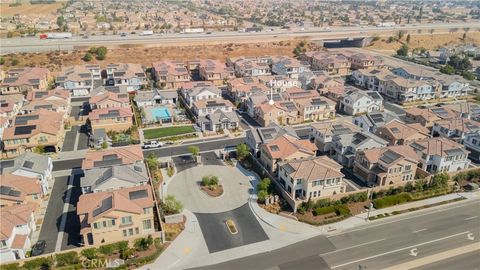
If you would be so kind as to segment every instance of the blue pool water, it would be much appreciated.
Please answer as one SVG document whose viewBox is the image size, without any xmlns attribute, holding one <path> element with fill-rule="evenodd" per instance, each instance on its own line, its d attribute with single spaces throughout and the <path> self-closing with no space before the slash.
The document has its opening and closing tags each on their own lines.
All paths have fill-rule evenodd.
<svg viewBox="0 0 480 270">
<path fill-rule="evenodd" d="M 154 118 L 159 119 L 167 119 L 171 118 L 171 116 L 167 108 L 163 107 L 157 107 L 155 108 L 151 108 L 151 112 L 154 117 Z"/>
</svg>

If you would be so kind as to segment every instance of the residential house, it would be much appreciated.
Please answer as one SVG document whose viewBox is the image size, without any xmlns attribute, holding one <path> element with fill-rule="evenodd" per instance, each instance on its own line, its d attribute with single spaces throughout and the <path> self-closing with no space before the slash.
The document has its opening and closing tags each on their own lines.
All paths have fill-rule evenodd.
<svg viewBox="0 0 480 270">
<path fill-rule="evenodd" d="M 123 132 L 128 129 L 133 125 L 133 114 L 131 108 L 120 107 L 118 108 L 107 108 L 95 109 L 91 111 L 88 115 L 88 119 L 93 132 L 98 129 L 105 129 L 105 131 L 112 131 Z"/>
<path fill-rule="evenodd" d="M 161 90 L 156 89 L 149 91 L 138 91 L 135 95 L 134 99 L 138 107 L 149 107 L 157 105 L 164 105 L 171 104 L 176 105 L 178 98 L 178 94 L 176 90 Z"/>
<path fill-rule="evenodd" d="M 398 145 L 386 147 L 370 149 L 357 152 L 354 164 L 354 174 L 369 186 L 379 186 L 400 185 L 404 185 L 415 180 L 417 172 L 417 164 L 419 163 L 419 159 L 413 148 L 407 145 Z"/>
<path fill-rule="evenodd" d="M 343 119 L 339 119 L 334 121 L 316 122 L 311 124 L 310 140 L 313 141 L 321 153 L 329 153 L 332 148 L 333 135 L 342 134 L 352 133 L 356 131 L 360 131 L 360 128 L 350 122 Z"/>
<path fill-rule="evenodd" d="M 439 136 L 443 137 L 450 138 L 461 143 L 464 138 L 470 133 L 474 133 L 480 130 L 480 124 L 479 122 L 464 118 L 451 118 L 453 119 L 448 119 L 437 121 L 433 124 L 432 131 L 433 136 Z"/>
<path fill-rule="evenodd" d="M 275 123 L 272 123 L 266 127 L 254 128 L 248 129 L 246 132 L 246 136 L 245 141 L 251 150 L 253 154 L 257 157 L 259 157 L 260 146 L 264 144 L 268 143 L 277 138 L 285 134 L 300 139 L 294 129 L 290 126 L 280 126 Z"/>
<path fill-rule="evenodd" d="M 67 67 L 63 68 L 61 73 L 56 79 L 56 85 L 70 91 L 72 94 L 72 96 L 88 96 L 92 90 L 97 86 L 102 84 L 101 70 L 99 65 L 90 64 L 86 65 L 79 65 Z"/>
<path fill-rule="evenodd" d="M 62 89 L 56 89 L 49 91 L 33 92 L 29 92 L 27 96 L 28 103 L 20 109 L 23 114 L 29 114 L 33 113 L 37 110 L 42 109 L 48 110 L 62 114 L 66 118 L 70 114 L 71 108 L 70 92 Z"/>
<path fill-rule="evenodd" d="M 360 53 L 352 51 L 344 51 L 340 53 L 344 56 L 349 60 L 351 64 L 351 68 L 354 70 L 359 69 L 374 69 L 383 68 L 384 66 L 384 61 L 382 57 L 366 53 L 360 52 Z"/>
<path fill-rule="evenodd" d="M 335 78 L 325 74 L 318 74 L 311 80 L 310 84 L 310 88 L 314 90 L 317 90 L 320 94 L 325 95 L 333 89 L 335 89 L 339 87 L 343 87 L 344 83 L 340 80 L 337 78 Z"/>
<path fill-rule="evenodd" d="M 154 217 L 153 217 L 155 202 L 153 198 L 151 187 L 148 185 L 143 185 L 110 191 L 91 193 L 81 195 L 77 205 L 77 214 L 80 220 L 80 233 L 84 240 L 85 246 L 96 245 L 124 240 L 132 237 L 136 238 L 154 233 Z"/>
<path fill-rule="evenodd" d="M 49 194 L 49 183 L 52 179 L 52 173 L 53 165 L 51 157 L 44 156 L 42 155 L 29 152 L 25 152 L 17 157 L 13 160 L 4 161 L 0 169 L 2 174 L 10 174 L 21 177 L 25 177 L 38 179 L 41 186 L 41 194 Z M 32 182 L 32 186 L 36 184 Z"/>
<path fill-rule="evenodd" d="M 205 81 L 209 81 L 213 82 L 217 86 L 221 86 L 225 85 L 227 80 L 235 77 L 235 73 L 233 68 L 226 66 L 223 62 L 216 60 L 207 59 L 205 60 L 200 60 L 198 66 L 198 73 L 201 79 Z"/>
<path fill-rule="evenodd" d="M 397 76 L 393 74 L 390 70 L 386 69 L 359 69 L 357 70 L 353 70 L 350 79 L 356 86 L 361 87 L 368 90 L 380 92 L 384 92 L 385 82 L 389 80 L 397 78 Z"/>
<path fill-rule="evenodd" d="M 2 221 L 0 224 L 0 260 L 3 264 L 17 260 L 25 259 L 27 256 L 27 252 L 30 248 L 32 244 L 30 238 L 32 234 L 36 229 L 34 214 L 36 207 L 36 205 L 32 203 L 23 204 L 0 207 L 0 216 L 2 217 Z"/>
<path fill-rule="evenodd" d="M 1 140 L 2 139 L 4 130 L 10 126 L 10 122 L 9 119 L 0 116 L 0 142 Z"/>
<path fill-rule="evenodd" d="M 474 132 L 466 134 L 463 140 L 463 144 L 465 147 L 469 152 L 469 158 L 478 162 L 480 161 L 480 132 Z"/>
<path fill-rule="evenodd" d="M 366 113 L 370 113 L 374 111 L 383 111 L 384 108 L 383 103 L 383 99 L 377 92 L 371 91 L 351 90 L 346 92 L 344 96 L 340 99 L 339 108 L 342 111 L 350 115 L 354 115 Z"/>
<path fill-rule="evenodd" d="M 21 94 L 10 94 L 8 95 L 1 95 L 0 98 L 0 117 L 2 117 L 10 119 L 16 115 L 20 112 L 20 108 L 24 106 L 25 100 L 24 96 Z"/>
<path fill-rule="evenodd" d="M 59 151 L 64 139 L 64 121 L 63 114 L 43 109 L 39 109 L 29 114 L 19 115 L 15 116 L 11 122 L 10 127 L 4 129 L 2 138 L 3 140 L 3 147 L 6 157 L 14 157 L 22 153 L 29 151 L 33 151 L 34 148 L 39 147 L 48 152 L 54 152 Z"/>
<path fill-rule="evenodd" d="M 297 107 L 293 101 L 268 101 L 254 107 L 254 119 L 262 126 L 267 126 L 271 123 L 275 123 L 279 125 L 288 125 L 300 123 L 302 119 L 299 115 L 299 112 Z"/>
<path fill-rule="evenodd" d="M 270 65 L 272 60 L 271 57 L 249 57 L 227 58 L 227 65 L 233 68 L 237 76 L 242 77 L 252 77 L 266 75 L 271 75 L 271 70 Z"/>
<path fill-rule="evenodd" d="M 286 162 L 299 159 L 304 159 L 316 156 L 317 148 L 313 143 L 308 140 L 302 140 L 292 136 L 285 134 L 269 142 L 260 146 L 260 160 L 265 169 L 275 174 L 277 173 L 278 165 L 279 163 Z"/>
<path fill-rule="evenodd" d="M 262 76 L 258 76 L 258 80 L 269 88 L 271 89 L 271 93 L 281 93 L 285 91 L 287 89 L 296 86 L 300 86 L 298 80 L 299 79 L 291 78 L 287 75 L 264 75 Z"/>
<path fill-rule="evenodd" d="M 244 77 L 242 78 L 238 78 L 231 80 L 227 83 L 227 92 L 232 99 L 237 103 L 244 103 L 248 97 L 255 93 L 270 94 L 270 89 L 266 85 L 260 82 L 258 78 L 254 77 Z"/>
<path fill-rule="evenodd" d="M 435 121 L 439 121 L 443 119 L 449 119 L 458 117 L 459 115 L 451 110 L 447 109 L 443 107 L 437 107 L 425 108 L 413 107 L 405 110 L 406 114 L 406 121 L 413 123 L 418 123 L 427 128 L 432 128 Z"/>
<path fill-rule="evenodd" d="M 298 79 L 299 74 L 304 72 L 308 69 L 304 66 L 299 61 L 293 58 L 281 56 L 282 57 L 277 57 L 272 59 L 272 73 L 276 75 L 286 76 L 291 79 Z"/>
<path fill-rule="evenodd" d="M 118 108 L 130 108 L 129 98 L 128 94 L 124 94 L 109 92 L 104 92 L 106 93 L 96 95 L 91 97 L 89 100 L 90 108 L 93 110 L 97 109 Z"/>
<path fill-rule="evenodd" d="M 140 64 L 124 63 L 119 64 L 111 64 L 107 65 L 106 69 L 107 79 L 106 84 L 116 86 L 122 86 L 126 87 L 128 92 L 134 92 L 139 90 L 147 84 L 147 80 L 146 75 L 141 65 Z"/>
<path fill-rule="evenodd" d="M 209 84 L 198 83 L 190 86 L 182 86 L 180 92 L 183 99 L 188 107 L 192 107 L 194 102 L 201 100 L 216 99 L 221 99 L 221 90 L 218 88 Z"/>
<path fill-rule="evenodd" d="M 330 150 L 330 155 L 339 163 L 343 166 L 349 168 L 353 168 L 356 152 L 364 150 L 378 148 L 387 146 L 387 141 L 384 140 L 371 133 L 367 132 L 358 131 L 351 133 L 337 134 L 333 136 L 332 141 L 332 147 Z"/>
<path fill-rule="evenodd" d="M 400 104 L 420 100 L 427 100 L 436 98 L 438 90 L 440 86 L 437 81 L 431 80 L 422 80 L 408 79 L 401 77 L 390 78 L 389 75 L 387 80 L 379 82 L 384 86 L 379 87 L 379 92 L 383 95 L 392 100 Z"/>
<path fill-rule="evenodd" d="M 83 194 L 94 192 L 109 191 L 137 186 L 145 185 L 148 183 L 149 179 L 146 168 L 144 163 L 136 162 L 135 164 L 115 165 L 103 167 L 98 167 L 85 170 L 85 175 L 80 180 L 80 184 Z"/>
<path fill-rule="evenodd" d="M 352 120 L 354 124 L 358 126 L 365 132 L 375 133 L 379 127 L 381 127 L 395 119 L 399 120 L 398 116 L 395 114 L 390 113 L 386 112 L 372 111 L 374 112 L 359 115 L 354 117 Z"/>
<path fill-rule="evenodd" d="M 131 146 L 117 147 L 103 150 L 95 151 L 87 151 L 85 157 L 82 161 L 82 170 L 87 170 L 95 168 L 103 167 L 107 167 L 117 165 L 125 165 L 142 163 L 144 159 L 142 148 L 138 145 L 129 145 Z"/>
<path fill-rule="evenodd" d="M 207 131 L 216 132 L 226 130 L 235 130 L 239 128 L 240 119 L 238 117 L 235 111 L 225 111 L 221 109 L 217 109 L 212 112 L 198 118 L 197 123 L 203 132 Z"/>
<path fill-rule="evenodd" d="M 442 172 L 446 172 L 450 173 L 469 168 L 470 162 L 468 158 L 469 153 L 462 144 L 457 143 L 447 138 L 440 137 L 442 138 L 431 138 L 415 141 L 409 145 L 417 152 L 420 162 L 419 167 L 433 174 Z"/>
<path fill-rule="evenodd" d="M 13 68 L 8 70 L 5 74 L 5 78 L 1 81 L 0 86 L 0 92 L 2 95 L 11 94 L 24 94 L 30 91 L 42 91 L 47 89 L 52 79 L 52 77 L 49 70 L 45 68 L 29 67 L 24 67 L 22 68 Z"/>
<path fill-rule="evenodd" d="M 314 70 L 321 70 L 327 72 L 328 75 L 335 76 L 345 76 L 350 74 L 351 63 L 348 58 L 343 55 L 326 52 L 311 52 L 310 54 L 306 53 L 308 59 L 310 59 L 311 69 Z"/>
<path fill-rule="evenodd" d="M 253 92 L 246 100 L 244 103 L 244 106 L 248 115 L 252 118 L 256 118 L 256 107 L 260 105 L 269 101 L 269 97 L 263 93 L 259 92 Z M 281 97 L 278 98 L 281 100 Z"/>
<path fill-rule="evenodd" d="M 344 174 L 339 170 L 343 167 L 333 160 L 325 156 L 319 157 L 287 161 L 279 164 L 279 169 L 278 178 L 281 186 L 288 192 L 290 196 L 296 200 L 314 200 L 328 198 L 333 195 L 344 193 L 346 189 L 346 185 L 343 180 Z"/>
<path fill-rule="evenodd" d="M 308 121 L 318 121 L 331 119 L 335 118 L 335 110 L 336 102 L 322 96 L 317 97 L 313 97 L 298 99 L 295 100 L 296 105 L 300 114 L 301 122 Z"/>
<path fill-rule="evenodd" d="M 389 146 L 396 145 L 407 145 L 411 142 L 422 139 L 428 138 L 430 133 L 428 129 L 417 123 L 409 124 L 405 124 L 399 120 L 395 119 L 381 127 L 377 128 L 375 134 L 380 137 L 387 141 Z"/>
<path fill-rule="evenodd" d="M 446 109 L 447 110 L 449 110 L 455 113 L 460 117 L 475 120 L 477 121 L 480 120 L 480 105 L 474 103 L 466 102 L 454 102 L 456 103 L 447 104 L 442 107 Z"/>
<path fill-rule="evenodd" d="M 198 117 L 203 116 L 205 116 L 218 110 L 219 110 L 226 113 L 234 111 L 235 107 L 230 101 L 219 98 L 214 98 L 216 99 L 201 99 L 194 102 L 192 108 L 193 113 Z"/>
<path fill-rule="evenodd" d="M 180 87 L 182 83 L 190 81 L 190 74 L 186 67 L 184 62 L 180 61 L 160 61 L 152 63 L 152 74 L 156 81 L 158 87 L 162 89 L 176 89 Z"/>
<path fill-rule="evenodd" d="M 36 204 L 37 206 L 41 205 L 43 193 L 41 184 L 39 179 L 34 177 L 28 177 L 19 175 L 15 175 L 10 173 L 0 174 L 0 207 L 15 205 L 31 202 Z"/>
</svg>

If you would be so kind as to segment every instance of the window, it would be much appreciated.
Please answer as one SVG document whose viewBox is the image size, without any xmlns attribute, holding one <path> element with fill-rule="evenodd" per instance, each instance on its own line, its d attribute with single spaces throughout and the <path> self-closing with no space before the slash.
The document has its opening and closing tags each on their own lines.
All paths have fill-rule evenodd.
<svg viewBox="0 0 480 270">
<path fill-rule="evenodd" d="M 123 236 L 126 237 L 128 236 L 126 228 L 124 231 L 123 229 Z"/>
<path fill-rule="evenodd" d="M 151 212 L 151 208 L 143 208 L 143 213 L 146 214 L 150 214 Z"/>
<path fill-rule="evenodd" d="M 94 229 L 99 229 L 101 226 L 100 227 L 98 223 L 94 223 L 93 226 L 94 224 Z"/>
<path fill-rule="evenodd" d="M 103 227 L 108 227 L 107 222 L 108 221 L 103 221 Z"/>
<path fill-rule="evenodd" d="M 125 216 L 127 217 L 122 217 L 122 224 L 131 224 L 132 222 L 132 217 L 130 216 Z"/>
<path fill-rule="evenodd" d="M 135 234 L 139 234 L 139 228 L 137 226 L 135 229 Z"/>
<path fill-rule="evenodd" d="M 143 220 L 143 228 L 144 230 L 148 230 L 152 228 L 151 221 L 150 219 L 146 220 Z"/>
<path fill-rule="evenodd" d="M 128 231 L 129 235 L 133 235 L 133 228 L 129 228 Z"/>
<path fill-rule="evenodd" d="M 7 245 L 5 240 L 1 240 L 0 243 L 0 248 L 6 247 Z"/>
</svg>

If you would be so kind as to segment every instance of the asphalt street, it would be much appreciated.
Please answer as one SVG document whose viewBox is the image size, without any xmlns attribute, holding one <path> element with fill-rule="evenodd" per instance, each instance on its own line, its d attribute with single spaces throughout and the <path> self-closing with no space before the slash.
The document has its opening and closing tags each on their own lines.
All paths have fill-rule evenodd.
<svg viewBox="0 0 480 270">
<path fill-rule="evenodd" d="M 318 237 L 267 253 L 251 256 L 198 269 L 301 269 L 381 269 L 398 265 L 413 260 L 429 256 L 474 243 L 480 243 L 480 220 L 478 216 L 478 209 L 480 209 L 480 202 L 476 200 L 442 207 L 423 212 L 417 212 L 406 216 L 402 215 L 374 222 L 368 225 L 349 230 L 339 234 L 327 237 Z M 467 266 L 474 265 L 477 258 L 465 255 L 462 264 Z M 447 263 L 453 266 L 459 258 L 447 259 Z M 464 269 L 462 268 L 454 267 L 442 269 Z M 291 255 L 288 251 L 297 251 Z M 427 269 L 440 269 L 432 267 Z"/>
<path fill-rule="evenodd" d="M 450 258 L 439 261 L 425 266 L 414 268 L 414 270 L 441 270 L 443 269 L 448 270 L 452 269 L 473 270 L 480 270 L 480 261 L 479 250 L 467 253 Z"/>
<path fill-rule="evenodd" d="M 268 237 L 263 229 L 249 208 L 248 204 L 244 204 L 243 206 L 229 211 L 218 213 L 195 213 L 201 229 L 209 251 L 211 253 L 217 252 L 228 249 L 237 247 L 262 241 L 268 240 Z M 238 232 L 235 234 L 230 233 L 225 222 L 228 220 L 233 220 Z"/>
<path fill-rule="evenodd" d="M 272 31 L 264 31 L 256 33 L 234 32 L 213 32 L 208 35 L 204 33 L 196 34 L 180 34 L 176 33 L 166 34 L 158 34 L 147 36 L 143 36 L 136 34 L 123 37 L 116 35 L 102 35 L 92 36 L 85 39 L 75 35 L 72 39 L 45 40 L 41 40 L 37 37 L 13 38 L 5 40 L 2 44 L 2 54 L 24 52 L 34 52 L 54 50 L 73 50 L 75 46 L 111 45 L 128 44 L 177 44 L 180 42 L 194 42 L 211 41 L 215 42 L 236 41 L 249 41 L 259 39 L 282 39 L 309 36 L 307 37 L 327 39 L 348 38 L 371 36 L 377 34 L 385 36 L 400 30 L 407 31 L 422 30 L 426 32 L 431 29 L 436 29 L 435 33 L 445 32 L 448 33 L 451 29 L 455 29 L 469 27 L 472 32 L 478 27 L 478 22 L 465 22 L 463 23 L 442 23 L 424 24 L 398 25 L 391 27 L 361 26 L 334 28 L 330 29 L 314 28 L 303 30 L 291 30 L 279 29 Z"/>
<path fill-rule="evenodd" d="M 198 142 L 198 143 L 176 146 L 165 147 L 154 149 L 144 150 L 144 156 L 148 156 L 149 153 L 154 153 L 157 157 L 161 157 L 176 156 L 181 155 L 190 154 L 189 147 L 193 145 L 199 147 L 201 152 L 210 151 L 219 149 L 223 149 L 229 146 L 236 146 L 237 144 L 244 143 L 244 137 L 240 137 L 232 139 L 227 139 L 215 141 Z"/>
</svg>

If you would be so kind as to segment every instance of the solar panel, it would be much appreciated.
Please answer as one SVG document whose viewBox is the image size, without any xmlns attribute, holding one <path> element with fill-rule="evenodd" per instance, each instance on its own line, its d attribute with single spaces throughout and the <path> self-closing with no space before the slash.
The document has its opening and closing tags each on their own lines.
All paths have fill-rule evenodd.
<svg viewBox="0 0 480 270">
<path fill-rule="evenodd" d="M 4 81 L 4 83 L 12 83 L 18 80 L 18 78 L 5 78 Z"/>
<path fill-rule="evenodd" d="M 111 196 L 102 200 L 101 206 L 93 210 L 93 217 L 95 217 L 99 215 L 112 208 L 113 204 L 113 197 Z"/>
<path fill-rule="evenodd" d="M 6 186 L 0 186 L 0 194 L 8 196 L 18 197 L 22 194 L 20 193 L 22 192 L 14 190 L 10 187 Z"/>
<path fill-rule="evenodd" d="M 32 120 L 36 120 L 39 119 L 39 115 L 23 115 L 21 116 L 16 116 L 15 121 L 15 125 L 24 125 L 28 123 L 28 121 Z"/>
<path fill-rule="evenodd" d="M 398 128 L 394 127 L 390 129 L 392 130 L 391 131 L 394 133 L 400 133 L 400 130 Z"/>
<path fill-rule="evenodd" d="M 360 133 L 355 133 L 353 137 L 352 143 L 355 144 L 355 145 L 360 143 L 366 139 L 368 138 L 364 135 Z"/>
<path fill-rule="evenodd" d="M 104 155 L 102 158 L 102 160 L 111 160 L 118 159 L 118 155 L 116 154 L 107 154 L 109 155 Z"/>
<path fill-rule="evenodd" d="M 380 160 L 387 164 L 389 164 L 401 157 L 401 156 L 396 153 L 391 151 L 386 151 L 380 158 Z"/>
<path fill-rule="evenodd" d="M 139 166 L 134 166 L 134 170 L 138 172 L 143 172 L 143 169 Z"/>
<path fill-rule="evenodd" d="M 34 165 L 34 163 L 30 161 L 26 161 L 23 163 L 23 167 L 30 169 L 32 169 Z"/>
<path fill-rule="evenodd" d="M 275 152 L 280 151 L 279 147 L 276 145 L 273 145 L 269 146 L 269 147 L 272 152 Z"/>
<path fill-rule="evenodd" d="M 31 125 L 27 126 L 21 126 L 15 127 L 14 131 L 14 135 L 22 135 L 31 134 L 31 133 L 36 127 L 36 125 Z"/>
<path fill-rule="evenodd" d="M 130 200 L 134 200 L 148 197 L 148 194 L 146 189 L 141 189 L 143 190 L 140 190 L 129 192 L 129 198 Z"/>
<path fill-rule="evenodd" d="M 94 161 L 94 167 L 105 167 L 109 166 L 122 164 L 122 160 L 117 158 L 118 159 L 104 160 L 98 161 Z"/>
<path fill-rule="evenodd" d="M 3 107 L 1 108 L 8 107 L 8 103 L 1 103 L 1 105 L 0 106 Z"/>
</svg>

